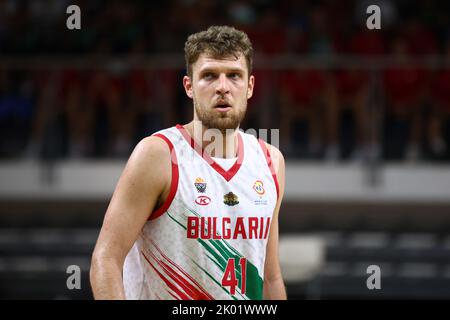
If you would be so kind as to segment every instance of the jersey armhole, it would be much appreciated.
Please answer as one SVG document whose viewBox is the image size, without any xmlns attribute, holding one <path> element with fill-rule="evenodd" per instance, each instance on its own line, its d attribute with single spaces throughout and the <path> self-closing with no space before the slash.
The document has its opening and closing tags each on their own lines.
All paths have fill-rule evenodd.
<svg viewBox="0 0 450 320">
<path fill-rule="evenodd" d="M 274 168 L 270 153 L 265 143 L 262 139 L 258 139 L 258 141 L 265 157 L 266 159 L 266 161 L 271 173 L 276 187 L 277 197 L 277 202 L 279 198 L 279 185 L 278 180 L 275 169 Z"/>
<path fill-rule="evenodd" d="M 153 220 L 159 217 L 167 211 L 171 204 L 175 196 L 178 186 L 179 176 L 179 172 L 177 158 L 172 142 L 164 135 L 158 133 L 151 136 L 162 138 L 166 142 L 169 148 L 171 156 L 171 167 L 172 171 L 170 189 L 167 198 L 161 206 L 153 211 L 149 216 L 148 220 Z"/>
</svg>

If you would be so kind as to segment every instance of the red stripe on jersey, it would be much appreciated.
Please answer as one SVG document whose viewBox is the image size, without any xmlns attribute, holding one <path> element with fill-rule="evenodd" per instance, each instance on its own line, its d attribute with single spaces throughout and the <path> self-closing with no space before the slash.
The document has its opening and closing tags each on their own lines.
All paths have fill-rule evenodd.
<svg viewBox="0 0 450 320">
<path fill-rule="evenodd" d="M 157 218 L 167 211 L 171 204 L 175 196 L 177 190 L 179 179 L 179 171 L 178 167 L 177 156 L 172 143 L 167 137 L 161 134 L 156 134 L 152 136 L 158 137 L 162 139 L 166 142 L 169 147 L 171 155 L 172 173 L 170 190 L 168 195 L 162 206 L 155 210 L 150 216 L 148 220 L 153 220 Z"/>
<path fill-rule="evenodd" d="M 214 299 L 201 285 L 179 266 L 163 253 L 161 249 L 152 241 L 150 240 L 151 241 L 153 245 L 159 253 L 165 259 L 193 283 L 195 284 L 200 291 L 200 292 L 196 294 L 202 298 L 200 299 L 209 300 L 214 300 Z M 196 287 L 195 290 L 197 290 Z"/>
<path fill-rule="evenodd" d="M 188 300 L 190 298 L 186 295 L 168 280 L 164 275 L 159 272 L 156 268 L 150 261 L 144 253 L 142 251 L 142 254 L 146 260 L 159 276 L 166 284 L 171 289 L 180 296 L 180 298 L 184 300 Z"/>
<path fill-rule="evenodd" d="M 261 147 L 265 156 L 267 163 L 269 167 L 276 186 L 277 196 L 277 200 L 279 197 L 279 187 L 278 180 L 275 169 L 274 168 L 270 153 L 264 141 L 260 139 L 258 139 Z"/>
</svg>

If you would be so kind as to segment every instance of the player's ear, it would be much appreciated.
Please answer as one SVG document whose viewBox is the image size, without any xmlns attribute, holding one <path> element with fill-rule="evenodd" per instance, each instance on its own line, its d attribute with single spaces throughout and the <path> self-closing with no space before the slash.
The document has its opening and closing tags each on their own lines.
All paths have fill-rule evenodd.
<svg viewBox="0 0 450 320">
<path fill-rule="evenodd" d="M 193 91 L 191 79 L 189 76 L 184 76 L 183 79 L 183 85 L 185 89 L 185 91 L 188 97 L 192 99 L 193 97 Z"/>
<path fill-rule="evenodd" d="M 247 95 L 247 99 L 250 99 L 252 96 L 253 95 L 253 91 L 255 83 L 255 78 L 252 74 L 249 78 L 248 85 Z"/>
</svg>

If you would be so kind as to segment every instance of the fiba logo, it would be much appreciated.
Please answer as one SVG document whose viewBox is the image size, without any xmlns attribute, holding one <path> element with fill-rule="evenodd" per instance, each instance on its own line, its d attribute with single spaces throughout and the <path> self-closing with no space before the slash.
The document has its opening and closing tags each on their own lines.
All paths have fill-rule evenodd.
<svg viewBox="0 0 450 320">
<path fill-rule="evenodd" d="M 259 180 L 255 181 L 255 182 L 253 186 L 254 191 L 259 195 L 261 196 L 265 194 L 265 190 L 263 186 L 263 182 Z"/>
</svg>

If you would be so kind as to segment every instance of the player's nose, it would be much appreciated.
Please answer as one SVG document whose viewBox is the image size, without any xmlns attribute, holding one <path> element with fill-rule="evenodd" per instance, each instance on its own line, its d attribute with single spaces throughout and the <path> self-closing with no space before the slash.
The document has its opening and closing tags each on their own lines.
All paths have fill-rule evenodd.
<svg viewBox="0 0 450 320">
<path fill-rule="evenodd" d="M 229 93 L 229 83 L 228 79 L 225 74 L 221 74 L 218 78 L 216 90 L 216 93 L 219 94 L 223 95 L 224 94 Z"/>
</svg>

